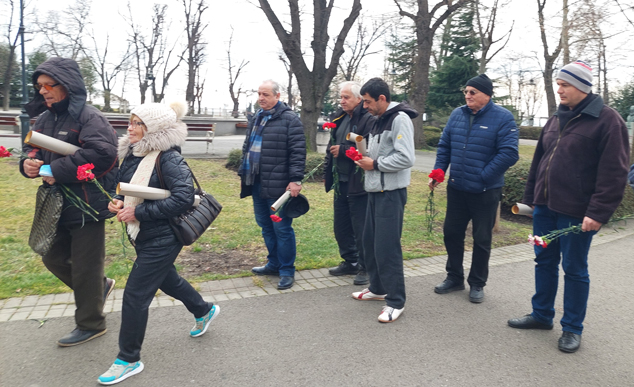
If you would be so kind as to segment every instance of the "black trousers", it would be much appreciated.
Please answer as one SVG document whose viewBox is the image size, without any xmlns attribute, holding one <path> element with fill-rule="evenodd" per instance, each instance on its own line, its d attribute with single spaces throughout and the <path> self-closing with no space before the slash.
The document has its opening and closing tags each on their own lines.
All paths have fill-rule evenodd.
<svg viewBox="0 0 634 387">
<path fill-rule="evenodd" d="M 202 317 L 208 313 L 214 303 L 207 303 L 201 296 L 186 280 L 179 276 L 174 265 L 175 260 L 183 246 L 174 237 L 171 243 L 156 245 L 148 245 L 147 240 L 140 246 L 136 245 L 137 258 L 130 273 L 124 292 L 122 308 L 122 320 L 119 338 L 119 345 L 120 351 L 117 358 L 127 362 L 135 362 L 140 360 L 140 353 L 146 330 L 149 306 L 159 288 L 166 294 L 182 302 L 189 311 L 197 318 Z"/>
<path fill-rule="evenodd" d="M 472 257 L 472 263 L 467 282 L 472 286 L 485 286 L 488 276 L 488 264 L 490 256 L 492 237 L 492 230 L 495 224 L 497 210 L 501 197 L 501 188 L 492 189 L 481 193 L 469 193 L 447 186 L 447 210 L 443 229 L 444 235 L 444 241 L 448 256 L 446 268 L 448 274 L 448 278 L 456 282 L 464 283 L 464 273 L 463 266 L 465 235 L 469 221 L 472 221 L 474 243 Z"/>
<path fill-rule="evenodd" d="M 364 263 L 363 244 L 362 240 L 365 221 L 367 202 L 367 194 L 352 196 L 348 196 L 348 189 L 349 183 L 339 181 L 339 190 L 340 194 L 335 196 L 334 201 L 334 233 L 339 249 L 340 256 L 347 262 L 352 263 L 358 263 L 361 267 L 365 267 Z"/>
<path fill-rule="evenodd" d="M 104 272 L 105 246 L 105 221 L 88 222 L 83 225 L 69 226 L 58 226 L 56 235 L 50 250 L 42 259 L 48 270 L 73 290 L 76 305 L 75 318 L 77 328 L 84 330 L 102 330 L 106 328 L 105 316 L 103 312 L 105 279 Z"/>
<path fill-rule="evenodd" d="M 363 240 L 366 268 L 370 281 L 369 290 L 376 294 L 386 294 L 386 305 L 398 309 L 403 308 L 406 301 L 401 240 L 405 204 L 407 200 L 407 192 L 406 187 L 398 190 L 379 192 L 369 192 Z"/>
</svg>

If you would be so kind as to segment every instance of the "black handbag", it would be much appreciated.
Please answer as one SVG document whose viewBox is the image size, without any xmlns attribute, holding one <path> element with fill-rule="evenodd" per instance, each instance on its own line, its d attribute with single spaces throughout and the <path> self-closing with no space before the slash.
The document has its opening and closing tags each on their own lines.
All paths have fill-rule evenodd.
<svg viewBox="0 0 634 387">
<path fill-rule="evenodd" d="M 47 254 L 51 247 L 55 238 L 57 231 L 58 222 L 60 218 L 64 203 L 63 196 L 57 185 L 41 185 L 38 189 L 36 197 L 36 203 L 33 221 L 28 243 L 31 248 L 38 254 L 43 256 Z"/>
<path fill-rule="evenodd" d="M 195 192 L 200 198 L 200 202 L 197 206 L 193 206 L 187 211 L 181 215 L 170 218 L 169 222 L 179 242 L 186 246 L 193 244 L 209 227 L 221 212 L 222 206 L 212 195 L 204 191 L 201 187 L 190 168 L 193 180 L 196 186 Z M 161 152 L 157 158 L 155 167 L 160 183 L 162 189 L 165 189 L 160 163 Z"/>
</svg>

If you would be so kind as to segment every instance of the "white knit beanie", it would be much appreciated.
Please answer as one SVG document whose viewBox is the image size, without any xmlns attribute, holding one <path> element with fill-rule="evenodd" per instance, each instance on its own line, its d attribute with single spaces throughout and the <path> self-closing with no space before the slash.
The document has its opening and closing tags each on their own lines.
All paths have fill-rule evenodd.
<svg viewBox="0 0 634 387">
<path fill-rule="evenodd" d="M 579 90 L 587 94 L 592 93 L 592 79 L 593 81 L 592 69 L 588 63 L 578 60 L 565 66 L 558 72 L 557 78 L 570 84 Z"/>
<path fill-rule="evenodd" d="M 161 103 L 156 103 L 144 104 L 136 107 L 131 111 L 131 115 L 135 115 L 141 119 L 145 125 L 148 133 L 152 133 L 164 131 L 174 126 L 184 115 L 186 111 L 186 105 L 182 102 L 172 102 L 169 106 Z"/>
</svg>

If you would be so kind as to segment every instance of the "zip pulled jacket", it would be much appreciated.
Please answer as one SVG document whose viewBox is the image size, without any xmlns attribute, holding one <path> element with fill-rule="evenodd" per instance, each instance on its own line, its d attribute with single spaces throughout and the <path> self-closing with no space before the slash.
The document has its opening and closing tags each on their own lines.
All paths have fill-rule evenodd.
<svg viewBox="0 0 634 387">
<path fill-rule="evenodd" d="M 326 193 L 331 190 L 334 182 L 333 171 L 333 156 L 330 152 L 331 145 L 339 145 L 339 155 L 336 159 L 336 167 L 347 166 L 347 170 L 353 172 L 349 175 L 348 188 L 348 196 L 366 195 L 363 185 L 363 178 L 364 174 L 362 169 L 357 167 L 353 160 L 346 156 L 344 153 L 352 147 L 357 147 L 356 142 L 345 140 L 340 144 L 332 144 L 333 139 L 337 138 L 337 132 L 340 128 L 340 124 L 347 113 L 340 108 L 334 115 L 335 118 L 331 121 L 337 126 L 332 129 L 331 136 L 326 152 L 324 167 L 324 179 Z M 373 125 L 375 118 L 364 108 L 362 101 L 354 110 L 349 124 L 350 132 L 364 137 L 367 145 L 367 137 Z"/>
<path fill-rule="evenodd" d="M 364 187 L 367 192 L 376 192 L 389 191 L 404 188 L 410 184 L 411 174 L 411 168 L 414 164 L 415 157 L 413 125 L 411 118 L 417 117 L 418 113 L 406 104 L 402 103 L 391 102 L 385 112 L 375 122 L 369 135 L 368 156 L 375 161 L 375 168 L 365 172 Z"/>
<path fill-rule="evenodd" d="M 557 112 L 549 119 L 542 131 L 536 148 L 525 190 L 523 202 L 528 205 L 545 205 L 553 211 L 581 219 L 586 216 L 603 224 L 607 223 L 621 201 L 627 181 L 629 165 L 629 140 L 625 123 L 619 114 L 612 108 L 605 106 L 600 96 L 591 94 L 586 98 L 593 98 L 581 112 L 568 121 L 561 131 Z"/>
<path fill-rule="evenodd" d="M 92 106 L 86 104 L 87 93 L 78 65 L 74 60 L 62 58 L 51 58 L 37 67 L 32 76 L 33 84 L 37 83 L 38 76 L 44 74 L 49 76 L 66 88 L 68 94 L 66 98 L 49 108 L 45 105 L 44 98 L 40 93 L 36 93 L 34 99 L 24 106 L 30 117 L 38 116 L 32 130 L 82 148 L 71 155 L 65 156 L 33 147 L 27 144 L 23 145 L 23 151 L 38 160 L 43 160 L 45 165 L 50 165 L 56 182 L 66 186 L 98 212 L 97 219 L 102 220 L 114 215 L 107 210 L 108 200 L 94 183 L 77 180 L 77 167 L 91 162 L 95 167 L 92 172 L 107 192 L 114 192 L 117 169 L 117 134 L 103 114 Z M 65 199 L 64 206 L 59 223 L 66 225 L 78 224 L 95 220 L 85 215 Z M 24 159 L 20 163 L 20 170 L 25 177 L 23 163 Z"/>
<path fill-rule="evenodd" d="M 504 183 L 504 173 L 519 160 L 518 150 L 519 134 L 513 115 L 506 109 L 494 104 L 492 100 L 474 115 L 469 107 L 465 105 L 455 109 L 452 113 L 443 131 L 438 146 L 434 169 L 441 168 L 445 173 L 451 164 L 450 172 L 447 181 L 451 187 L 464 192 L 479 193 L 491 189 L 502 187 Z"/>
<path fill-rule="evenodd" d="M 303 180 L 305 168 L 306 152 L 306 145 L 303 125 L 297 115 L 285 103 L 281 102 L 275 107 L 275 112 L 267 122 L 262 132 L 262 142 L 260 160 L 259 178 L 261 186 L 261 197 L 268 199 L 276 199 L 283 195 L 290 182 Z M 242 150 L 242 157 L 248 157 L 250 145 L 249 141 L 252 130 L 257 130 L 254 126 L 255 120 L 251 120 L 247 129 L 245 141 Z M 243 198 L 252 195 L 252 186 L 246 184 L 242 175 L 240 197 Z"/>
</svg>

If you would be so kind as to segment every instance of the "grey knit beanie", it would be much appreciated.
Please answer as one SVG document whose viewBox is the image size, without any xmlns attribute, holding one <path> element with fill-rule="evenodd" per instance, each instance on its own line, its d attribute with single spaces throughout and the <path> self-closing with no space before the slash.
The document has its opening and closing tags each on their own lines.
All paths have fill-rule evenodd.
<svg viewBox="0 0 634 387">
<path fill-rule="evenodd" d="M 564 66 L 557 74 L 557 78 L 568 83 L 584 93 L 589 94 L 592 90 L 592 79 L 593 81 L 592 69 L 589 64 L 578 59 L 577 61 Z"/>
</svg>

